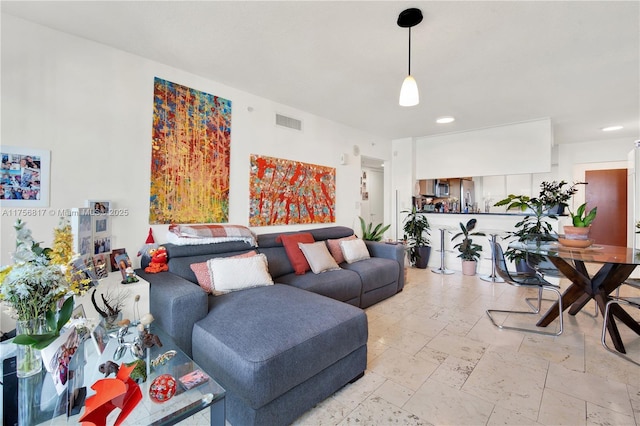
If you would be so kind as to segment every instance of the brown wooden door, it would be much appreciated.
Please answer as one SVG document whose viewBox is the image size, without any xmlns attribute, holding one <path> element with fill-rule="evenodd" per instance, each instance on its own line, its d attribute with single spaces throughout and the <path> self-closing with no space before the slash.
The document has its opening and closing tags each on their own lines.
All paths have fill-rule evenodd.
<svg viewBox="0 0 640 426">
<path fill-rule="evenodd" d="M 585 187 L 585 197 L 588 209 L 598 206 L 597 215 L 592 225 L 590 236 L 596 243 L 601 244 L 623 246 L 627 246 L 627 169 L 612 169 L 610 170 L 600 170 L 586 171 L 585 180 L 589 183 Z"/>
</svg>

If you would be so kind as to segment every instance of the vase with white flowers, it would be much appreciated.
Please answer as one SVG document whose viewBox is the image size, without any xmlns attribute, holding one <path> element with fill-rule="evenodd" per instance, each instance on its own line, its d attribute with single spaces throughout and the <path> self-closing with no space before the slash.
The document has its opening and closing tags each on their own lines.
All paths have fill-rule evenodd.
<svg viewBox="0 0 640 426">
<path fill-rule="evenodd" d="M 82 294 L 87 290 L 91 280 L 74 277 L 75 271 L 70 265 L 74 257 L 72 246 L 71 226 L 64 220 L 55 230 L 53 248 L 45 248 L 33 239 L 31 232 L 22 220 L 18 219 L 13 226 L 16 231 L 16 250 L 12 255 L 14 263 L 0 268 L 0 298 L 9 308 L 12 315 L 16 320 L 16 337 L 13 342 L 18 345 L 17 362 L 17 373 L 19 377 L 28 377 L 41 371 L 42 365 L 40 350 L 46 347 L 58 337 L 61 329 L 70 318 L 73 308 L 73 294 Z"/>
</svg>

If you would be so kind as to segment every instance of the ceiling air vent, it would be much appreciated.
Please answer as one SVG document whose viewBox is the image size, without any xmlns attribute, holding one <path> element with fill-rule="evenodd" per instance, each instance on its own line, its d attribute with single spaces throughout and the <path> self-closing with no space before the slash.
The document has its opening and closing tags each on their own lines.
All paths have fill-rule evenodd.
<svg viewBox="0 0 640 426">
<path fill-rule="evenodd" d="M 302 121 L 297 119 L 285 116 L 280 114 L 276 114 L 276 125 L 300 131 L 302 130 Z"/>
</svg>

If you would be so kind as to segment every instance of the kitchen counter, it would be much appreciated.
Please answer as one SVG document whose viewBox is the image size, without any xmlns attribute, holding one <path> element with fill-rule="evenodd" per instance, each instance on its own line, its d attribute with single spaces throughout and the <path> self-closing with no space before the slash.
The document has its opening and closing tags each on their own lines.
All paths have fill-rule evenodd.
<svg viewBox="0 0 640 426">
<path fill-rule="evenodd" d="M 532 216 L 534 213 L 513 212 L 515 213 L 499 212 L 488 212 L 490 213 L 482 212 L 473 213 L 451 212 L 440 212 L 422 211 L 418 212 L 423 214 L 444 215 L 466 215 L 464 216 L 473 215 L 496 216 Z M 555 215 L 560 218 L 563 217 L 568 217 L 567 213 L 560 215 Z"/>
<path fill-rule="evenodd" d="M 485 275 L 491 273 L 491 257 L 490 234 L 495 233 L 499 235 L 498 241 L 506 248 L 508 241 L 504 241 L 508 233 L 516 230 L 515 226 L 527 214 L 520 212 L 516 213 L 494 212 L 488 213 L 420 212 L 428 219 L 430 226 L 430 234 L 429 238 L 432 249 L 432 254 L 430 258 L 429 267 L 439 267 L 440 261 L 440 229 L 446 229 L 445 236 L 445 263 L 447 268 L 457 271 L 461 271 L 461 260 L 456 256 L 460 253 L 452 247 L 462 239 L 451 241 L 452 236 L 460 232 L 460 222 L 465 224 L 469 220 L 474 218 L 478 221 L 473 232 L 484 232 L 486 236 L 476 236 L 472 237 L 474 243 L 480 244 L 483 248 L 478 267 L 478 275 Z M 570 216 L 564 215 L 558 217 L 558 220 L 551 220 L 552 229 L 555 233 L 565 224 L 570 224 Z M 509 270 L 515 270 L 514 266 L 509 263 Z"/>
</svg>

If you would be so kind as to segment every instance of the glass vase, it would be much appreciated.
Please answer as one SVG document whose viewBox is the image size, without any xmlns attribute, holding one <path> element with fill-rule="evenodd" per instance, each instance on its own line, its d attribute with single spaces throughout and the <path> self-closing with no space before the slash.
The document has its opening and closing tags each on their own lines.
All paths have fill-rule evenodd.
<svg viewBox="0 0 640 426">
<path fill-rule="evenodd" d="M 17 377 L 22 378 L 29 377 L 41 372 L 43 365 L 41 351 L 30 346 L 24 345 L 17 345 L 17 351 L 16 359 L 17 365 Z M 39 319 L 23 320 L 18 320 L 16 323 L 16 335 L 27 334 L 40 334 L 44 332 L 46 325 L 46 321 L 43 319 L 37 318 Z"/>
</svg>

